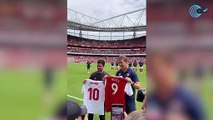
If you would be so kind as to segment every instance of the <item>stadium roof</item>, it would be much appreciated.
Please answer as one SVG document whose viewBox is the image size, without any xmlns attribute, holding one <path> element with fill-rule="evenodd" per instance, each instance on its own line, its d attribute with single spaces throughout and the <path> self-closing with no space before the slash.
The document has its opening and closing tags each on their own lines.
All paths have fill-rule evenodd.
<svg viewBox="0 0 213 120">
<path fill-rule="evenodd" d="M 143 8 L 129 12 L 118 15 L 105 19 L 102 20 L 76 11 L 68 8 L 67 11 L 68 29 L 80 30 L 91 31 L 110 32 L 121 32 L 126 31 L 124 32 L 137 31 L 146 31 L 146 8 Z"/>
</svg>

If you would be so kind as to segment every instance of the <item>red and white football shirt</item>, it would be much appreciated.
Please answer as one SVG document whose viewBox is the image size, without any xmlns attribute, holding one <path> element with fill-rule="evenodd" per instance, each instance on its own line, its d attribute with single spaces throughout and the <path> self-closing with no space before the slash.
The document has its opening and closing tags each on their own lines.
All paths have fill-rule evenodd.
<svg viewBox="0 0 213 120">
<path fill-rule="evenodd" d="M 88 79 L 87 79 L 85 84 L 84 84 L 82 88 L 82 92 L 84 93 L 84 104 L 86 107 L 88 111 L 88 113 L 96 114 L 100 115 L 104 115 L 104 108 L 105 92 L 105 86 L 103 82 L 104 81 L 96 81 Z"/>
<path fill-rule="evenodd" d="M 125 109 L 125 94 L 129 95 L 129 96 L 133 95 L 133 93 L 132 89 L 131 84 L 127 82 L 124 78 L 120 77 L 116 77 L 108 76 L 110 77 L 106 77 L 106 81 L 105 94 L 105 106 L 106 112 L 110 112 L 111 110 L 111 109 L 112 104 L 123 104 L 124 106 L 124 111 Z"/>
</svg>

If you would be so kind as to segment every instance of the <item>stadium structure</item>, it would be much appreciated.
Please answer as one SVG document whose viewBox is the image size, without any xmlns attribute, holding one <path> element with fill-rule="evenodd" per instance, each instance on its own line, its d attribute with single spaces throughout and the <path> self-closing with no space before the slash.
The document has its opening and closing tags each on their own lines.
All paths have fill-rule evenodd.
<svg viewBox="0 0 213 120">
<path fill-rule="evenodd" d="M 132 61 L 136 60 L 139 61 L 145 61 L 146 53 L 146 8 L 143 8 L 126 13 L 118 15 L 102 20 L 79 12 L 68 8 L 67 11 L 67 48 L 68 62 L 84 62 L 89 61 L 96 62 L 100 58 L 104 59 L 108 62 L 115 61 L 118 56 L 123 54 L 127 56 Z"/>
</svg>

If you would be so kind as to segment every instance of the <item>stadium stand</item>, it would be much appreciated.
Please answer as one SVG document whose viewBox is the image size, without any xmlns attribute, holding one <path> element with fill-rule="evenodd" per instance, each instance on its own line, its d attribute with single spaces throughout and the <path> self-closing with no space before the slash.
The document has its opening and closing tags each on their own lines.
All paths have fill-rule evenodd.
<svg viewBox="0 0 213 120">
<path fill-rule="evenodd" d="M 94 63 L 96 63 L 98 59 L 102 59 L 106 60 L 107 63 L 114 62 L 117 60 L 117 57 L 108 57 L 104 56 L 106 57 L 102 56 L 68 56 L 67 61 L 70 62 L 80 63 L 83 62 L 90 61 Z M 130 62 L 133 62 L 135 60 L 140 61 L 140 60 L 144 62 L 145 62 L 145 57 L 128 57 Z"/>
<path fill-rule="evenodd" d="M 145 61 L 144 56 L 145 58 L 146 50 L 146 38 L 145 36 L 133 39 L 121 40 L 109 41 L 111 40 L 105 41 L 99 40 L 95 40 L 77 37 L 75 36 L 68 35 L 67 46 L 68 56 L 67 61 L 70 62 L 84 62 L 88 61 L 95 62 L 99 59 L 101 58 L 106 60 L 106 62 L 115 62 L 118 56 L 122 54 L 127 55 L 128 55 L 130 63 L 131 62 L 133 62 L 135 60 L 140 61 Z"/>
<path fill-rule="evenodd" d="M 82 53 L 88 53 L 89 50 L 89 53 L 98 54 L 141 54 L 145 53 L 145 48 L 139 48 L 133 49 L 135 48 L 131 49 L 105 49 L 89 48 L 73 47 L 68 47 L 68 51 L 70 52 L 77 53 L 75 52 Z"/>
<path fill-rule="evenodd" d="M 107 40 L 109 41 L 94 40 L 83 38 L 76 37 L 74 36 L 68 35 L 68 39 L 67 44 L 69 46 L 81 47 L 98 48 L 110 48 L 114 49 L 121 48 L 145 48 L 146 44 L 146 36 L 133 39 L 121 40 L 112 40 L 114 41 Z"/>
<path fill-rule="evenodd" d="M 139 61 L 143 61 L 146 56 L 146 27 L 145 16 L 146 8 L 143 8 L 129 12 L 116 16 L 110 18 L 104 19 L 95 18 L 85 14 L 69 8 L 67 10 L 68 13 L 67 18 L 67 56 L 68 54 L 67 62 L 85 62 L 90 61 L 95 62 L 101 58 L 109 62 L 116 62 L 118 56 L 123 55 L 127 56 L 131 62 L 135 61 L 135 60 Z M 126 16 L 129 15 L 129 16 L 126 20 Z M 114 20 L 114 23 L 110 22 Z"/>
</svg>

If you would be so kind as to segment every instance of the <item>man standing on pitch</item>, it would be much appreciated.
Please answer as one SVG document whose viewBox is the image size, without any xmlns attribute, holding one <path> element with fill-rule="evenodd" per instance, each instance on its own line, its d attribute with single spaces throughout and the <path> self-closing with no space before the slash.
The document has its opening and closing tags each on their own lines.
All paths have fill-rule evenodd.
<svg viewBox="0 0 213 120">
<path fill-rule="evenodd" d="M 91 75 L 89 79 L 91 79 L 97 81 L 104 81 L 104 77 L 110 75 L 108 73 L 104 71 L 105 61 L 103 59 L 99 59 L 97 62 L 97 71 L 96 71 L 93 73 Z M 93 120 L 93 118 L 94 114 L 89 113 L 88 116 L 88 120 Z M 105 120 L 105 115 L 99 115 L 100 120 Z M 85 80 L 84 83 L 86 82 Z M 96 107 L 98 107 L 97 105 Z"/>
<path fill-rule="evenodd" d="M 135 71 L 128 67 L 128 60 L 126 56 L 119 56 L 118 60 L 117 60 L 120 67 L 120 69 L 116 74 L 116 76 L 122 76 L 127 82 L 131 83 L 132 88 L 133 92 L 133 95 L 131 96 L 125 95 L 126 111 L 127 114 L 131 113 L 131 112 L 136 110 L 135 95 L 135 89 L 140 89 L 140 83 L 138 79 L 138 77 Z"/>
<path fill-rule="evenodd" d="M 88 75 L 90 73 L 91 63 L 90 61 L 87 61 L 87 69 Z"/>
</svg>

